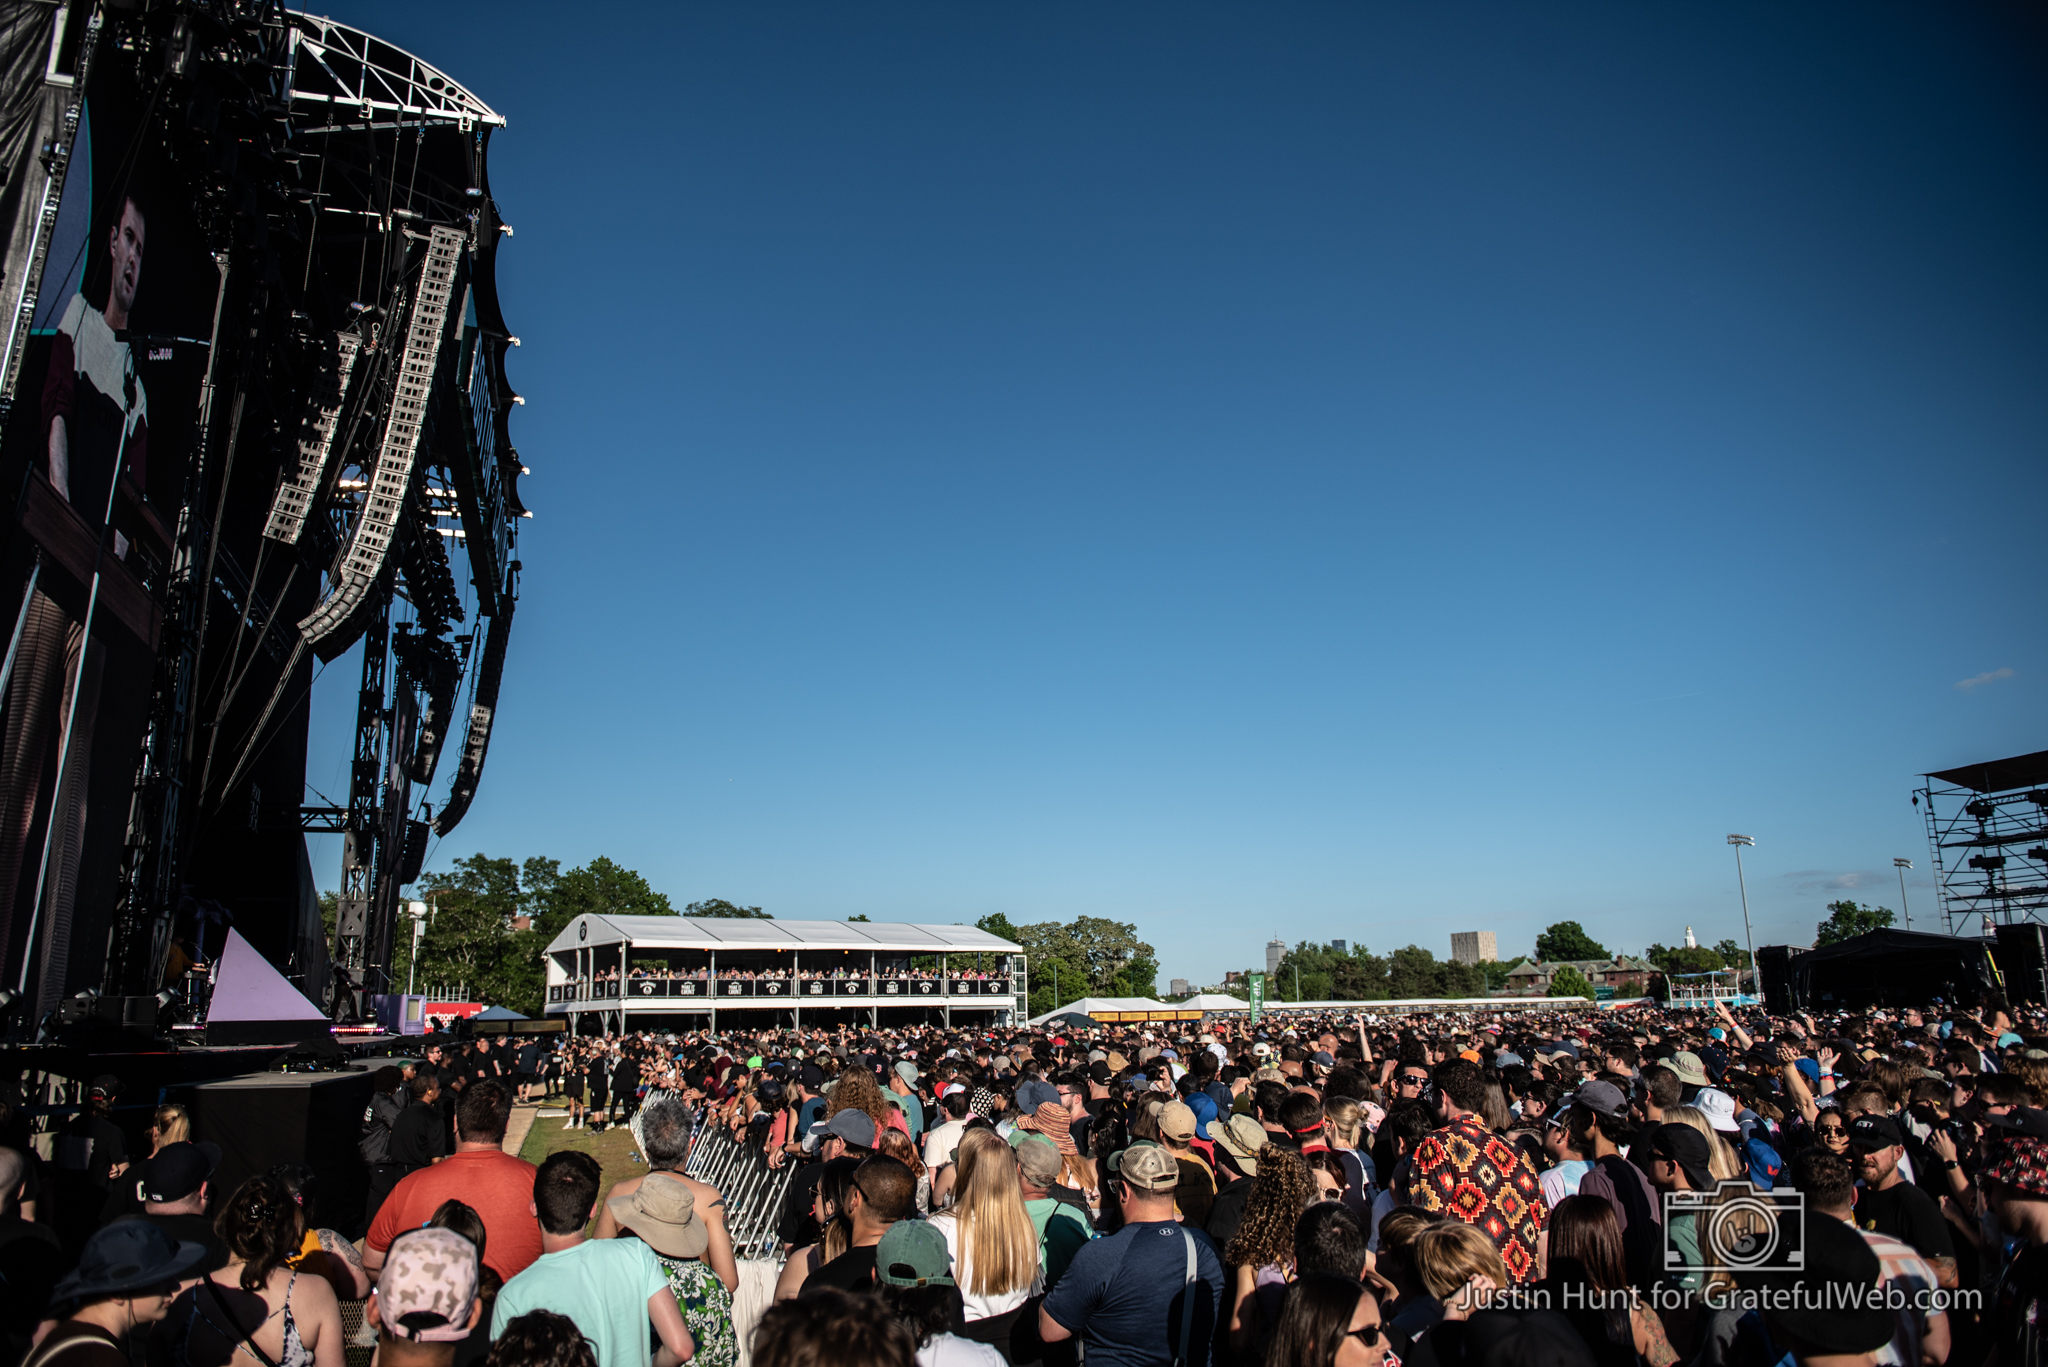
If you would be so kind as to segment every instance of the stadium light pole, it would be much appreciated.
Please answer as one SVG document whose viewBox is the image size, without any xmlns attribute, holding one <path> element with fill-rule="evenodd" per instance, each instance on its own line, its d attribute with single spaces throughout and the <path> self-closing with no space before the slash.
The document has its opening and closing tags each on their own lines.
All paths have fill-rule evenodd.
<svg viewBox="0 0 2048 1367">
<path fill-rule="evenodd" d="M 1746 835 L 1728 834 L 1726 843 L 1734 849 L 1738 870 L 1738 883 L 1745 924 L 1745 934 L 1751 961 L 1750 972 L 1753 986 L 1755 981 L 1756 970 L 1753 937 L 1746 898 L 1746 885 L 1742 868 L 1741 849 L 1746 846 L 1753 847 L 1756 841 Z"/>
<path fill-rule="evenodd" d="M 1904 917 L 1904 928 L 1910 931 L 1910 909 L 1908 903 L 1904 872 L 1913 867 L 1912 860 L 1895 857 L 1893 861 L 1895 867 L 1898 871 L 1901 887 L 1902 912 Z"/>
</svg>

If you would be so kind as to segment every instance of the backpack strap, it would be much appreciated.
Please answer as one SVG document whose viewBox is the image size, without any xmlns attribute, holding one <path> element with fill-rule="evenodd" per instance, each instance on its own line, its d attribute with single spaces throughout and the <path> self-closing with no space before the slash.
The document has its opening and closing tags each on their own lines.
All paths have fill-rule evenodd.
<svg viewBox="0 0 2048 1367">
<path fill-rule="evenodd" d="M 1187 1367 L 1191 1357 L 1190 1341 L 1194 1322 L 1194 1300 L 1198 1266 L 1197 1246 L 1188 1230 L 1183 1226 L 1180 1231 L 1186 1251 L 1186 1265 L 1181 1322 L 1180 1349 L 1173 1361 L 1173 1367 Z"/>
</svg>

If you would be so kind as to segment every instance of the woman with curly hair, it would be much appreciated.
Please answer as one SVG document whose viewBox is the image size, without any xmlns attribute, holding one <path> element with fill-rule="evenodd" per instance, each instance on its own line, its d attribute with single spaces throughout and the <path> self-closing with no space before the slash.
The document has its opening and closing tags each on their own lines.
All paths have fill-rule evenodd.
<svg viewBox="0 0 2048 1367">
<path fill-rule="evenodd" d="M 930 1173 L 909 1136 L 898 1130 L 889 1129 L 878 1132 L 876 1147 L 877 1152 L 896 1159 L 909 1168 L 917 1180 L 916 1205 L 920 1217 L 927 1217 L 931 1214 L 932 1182 Z"/>
<path fill-rule="evenodd" d="M 1238 1230 L 1225 1249 L 1223 1260 L 1227 1274 L 1233 1278 L 1228 1334 L 1231 1349 L 1241 1360 L 1260 1361 L 1277 1320 L 1286 1285 L 1293 1269 L 1293 1231 L 1302 1212 L 1317 1196 L 1317 1187 L 1302 1156 L 1269 1143 L 1257 1152 L 1257 1175 Z"/>
<path fill-rule="evenodd" d="M 864 1111 L 874 1122 L 878 1133 L 892 1127 L 892 1107 L 885 1097 L 874 1073 L 869 1068 L 856 1066 L 844 1069 L 830 1091 L 823 1120 L 828 1122 L 836 1113 L 851 1109 Z M 893 1127 L 902 1129 L 907 1136 L 909 1130 L 900 1110 L 893 1110 Z"/>
<path fill-rule="evenodd" d="M 179 1295 L 150 1348 L 152 1367 L 199 1367 L 230 1362 L 245 1341 L 279 1367 L 342 1367 L 344 1351 L 339 1304 L 327 1281 L 315 1275 L 302 1279 L 288 1262 L 301 1249 L 300 1208 L 286 1184 L 266 1174 L 243 1182 L 216 1217 L 214 1227 L 230 1252 L 227 1264 Z"/>
</svg>

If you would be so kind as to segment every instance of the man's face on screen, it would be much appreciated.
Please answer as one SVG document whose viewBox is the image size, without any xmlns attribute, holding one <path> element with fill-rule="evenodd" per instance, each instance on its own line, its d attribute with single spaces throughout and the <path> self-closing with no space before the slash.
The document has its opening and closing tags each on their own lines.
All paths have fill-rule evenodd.
<svg viewBox="0 0 2048 1367">
<path fill-rule="evenodd" d="M 132 202 L 124 205 L 122 217 L 113 230 L 110 247 L 112 268 L 112 286 L 109 313 L 118 313 L 123 324 L 133 307 L 139 284 L 144 247 L 145 225 L 140 213 Z"/>
</svg>

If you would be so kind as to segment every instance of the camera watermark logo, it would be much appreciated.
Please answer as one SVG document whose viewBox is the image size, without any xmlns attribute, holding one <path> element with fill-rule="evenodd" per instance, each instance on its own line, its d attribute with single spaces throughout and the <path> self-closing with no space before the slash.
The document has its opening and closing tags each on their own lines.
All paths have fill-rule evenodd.
<svg viewBox="0 0 2048 1367">
<path fill-rule="evenodd" d="M 1726 1180 L 1714 1192 L 1664 1192 L 1664 1270 L 1676 1274 L 1773 1270 L 1804 1271 L 1805 1265 L 1803 1242 L 1803 1194 L 1797 1190 L 1759 1191 L 1743 1180 Z"/>
</svg>

